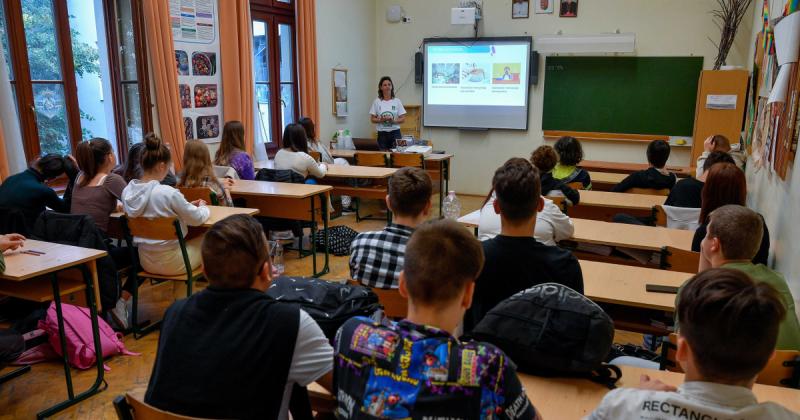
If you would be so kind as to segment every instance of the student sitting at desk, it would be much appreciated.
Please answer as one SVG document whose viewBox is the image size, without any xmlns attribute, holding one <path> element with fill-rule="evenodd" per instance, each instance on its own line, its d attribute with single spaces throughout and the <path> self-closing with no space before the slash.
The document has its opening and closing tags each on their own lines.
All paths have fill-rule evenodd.
<svg viewBox="0 0 800 420">
<path fill-rule="evenodd" d="M 142 155 L 145 149 L 146 140 L 131 146 L 128 152 L 127 160 L 124 165 L 119 165 L 111 171 L 120 176 L 125 180 L 126 184 L 135 179 L 141 179 L 143 172 L 141 164 Z M 162 185 L 176 186 L 176 179 L 171 168 L 160 182 Z M 152 133 L 148 133 L 146 137 L 156 135 Z"/>
<path fill-rule="evenodd" d="M 580 197 L 579 192 L 572 188 L 562 181 L 554 178 L 552 172 L 558 161 L 558 155 L 552 147 L 544 145 L 534 150 L 531 156 L 530 160 L 539 171 L 542 188 L 541 187 L 542 195 L 547 196 L 564 196 L 574 205 L 579 203 Z"/>
<path fill-rule="evenodd" d="M 81 171 L 77 177 L 72 196 L 71 213 L 91 216 L 98 228 L 105 234 L 108 230 L 109 218 L 110 214 L 121 210 L 120 200 L 122 196 L 122 192 L 127 184 L 122 177 L 111 172 L 116 163 L 112 147 L 108 140 L 100 138 L 96 138 L 78 143 L 76 153 L 78 163 Z"/>
<path fill-rule="evenodd" d="M 622 181 L 611 189 L 612 192 L 625 192 L 633 188 L 656 189 L 670 189 L 675 185 L 677 178 L 675 174 L 668 171 L 664 168 L 670 155 L 670 146 L 665 140 L 655 140 L 650 142 L 647 148 L 647 159 L 650 166 L 648 169 L 635 172 L 629 175 Z"/>
<path fill-rule="evenodd" d="M 746 159 L 744 153 L 739 150 L 740 146 L 738 143 L 733 145 L 731 145 L 727 137 L 720 135 L 713 135 L 705 139 L 704 144 L 704 151 L 698 158 L 696 164 L 696 177 L 699 178 L 705 170 L 704 162 L 712 152 L 724 152 L 730 154 L 737 167 L 744 170 Z"/>
<path fill-rule="evenodd" d="M 633 419 L 768 419 L 798 419 L 797 415 L 772 402 L 759 403 L 752 391 L 756 376 L 766 366 L 774 351 L 780 322 L 787 313 L 775 289 L 764 283 L 754 283 L 744 272 L 728 269 L 712 269 L 696 275 L 681 289 L 676 310 L 681 320 L 678 336 L 676 359 L 686 373 L 684 383 L 677 388 L 642 375 L 639 388 L 618 388 L 608 393 L 587 420 Z"/>
<path fill-rule="evenodd" d="M 724 152 L 711 152 L 704 161 L 703 174 L 697 178 L 687 177 L 677 182 L 670 192 L 664 204 L 668 206 L 699 209 L 702 205 L 702 191 L 708 171 L 714 164 L 722 162 L 734 163 L 733 158 L 728 154 Z"/>
<path fill-rule="evenodd" d="M 427 172 L 420 168 L 405 167 L 398 170 L 390 178 L 388 183 L 387 208 L 393 212 L 393 222 L 388 224 L 383 231 L 363 232 L 356 236 L 351 245 L 351 254 L 349 262 L 351 278 L 366 286 L 385 289 L 398 287 L 399 275 L 404 263 L 406 244 L 417 226 L 429 218 L 431 205 L 432 183 Z"/>
<path fill-rule="evenodd" d="M 176 187 L 184 187 L 188 188 L 201 187 L 205 187 L 211 189 L 216 196 L 219 205 L 224 206 L 233 207 L 229 191 L 235 181 L 226 177 L 222 183 L 217 177 L 210 159 L 210 154 L 206 145 L 202 141 L 194 139 L 186 142 L 184 150 L 183 163 L 183 170 L 178 174 Z"/>
<path fill-rule="evenodd" d="M 255 179 L 255 174 L 253 162 L 251 156 L 245 151 L 244 126 L 240 121 L 227 121 L 223 128 L 221 143 L 215 155 L 214 164 L 220 166 L 228 166 L 233 168 L 237 173 L 240 179 L 247 180 L 251 180 Z"/>
<path fill-rule="evenodd" d="M 338 401 L 337 419 L 387 419 L 391 418 L 424 419 L 540 419 L 539 415 L 522 387 L 513 363 L 502 351 L 489 343 L 460 341 L 454 336 L 475 292 L 474 283 L 483 262 L 483 254 L 479 243 L 467 230 L 454 221 L 447 219 L 423 224 L 415 231 L 408 243 L 407 254 L 399 280 L 399 293 L 408 300 L 408 316 L 402 321 L 379 324 L 366 317 L 356 317 L 347 321 L 338 332 L 335 345 L 335 395 Z"/>
<path fill-rule="evenodd" d="M 536 240 L 533 236 L 537 222 L 537 213 L 543 208 L 538 171 L 529 161 L 521 158 L 512 158 L 495 171 L 492 184 L 497 198 L 493 204 L 494 211 L 499 215 L 501 222 L 501 234 L 482 243 L 486 262 L 476 282 L 474 300 L 465 319 L 465 331 L 470 331 L 496 304 L 520 291 L 542 283 L 555 282 L 565 285 L 580 293 L 584 292 L 582 272 L 577 259 L 568 251 L 556 246 L 548 246 Z"/>
<path fill-rule="evenodd" d="M 288 407 L 293 384 L 304 386 L 316 381 L 328 390 L 332 389 L 333 350 L 317 323 L 304 311 L 295 306 L 275 301 L 265 293 L 272 281 L 272 269 L 265 235 L 260 224 L 250 216 L 234 215 L 215 223 L 205 235 L 202 246 L 203 267 L 209 285 L 205 290 L 172 304 L 165 313 L 155 361 L 145 397 L 146 402 L 158 408 L 187 416 L 210 418 L 269 419 L 288 419 Z"/>
<path fill-rule="evenodd" d="M 327 172 L 327 165 L 324 163 L 319 163 L 312 157 L 308 153 L 309 149 L 306 131 L 301 124 L 290 124 L 285 127 L 283 135 L 283 147 L 276 154 L 274 160 L 274 166 L 276 170 L 291 170 L 304 177 L 312 176 L 316 178 L 323 178 Z"/>
<path fill-rule="evenodd" d="M 554 148 L 559 157 L 559 161 L 552 172 L 554 178 L 567 184 L 575 182 L 579 182 L 583 185 L 584 189 L 591 189 L 591 180 L 588 172 L 576 166 L 583 160 L 583 152 L 582 147 L 579 141 L 573 137 L 567 136 L 563 136 L 555 143 Z"/>
<path fill-rule="evenodd" d="M 309 149 L 320 153 L 320 162 L 327 164 L 333 164 L 345 166 L 349 166 L 350 164 L 345 158 L 334 158 L 328 146 L 318 139 L 316 134 L 315 125 L 312 119 L 308 117 L 303 117 L 298 120 L 298 122 L 305 130 Z M 349 209 L 351 202 L 351 196 L 341 196 L 342 206 L 345 209 Z"/>
<path fill-rule="evenodd" d="M 787 313 L 780 325 L 777 343 L 777 350 L 800 350 L 800 325 L 795 310 L 795 301 L 783 275 L 761 264 L 755 264 L 751 262 L 758 249 L 763 231 L 763 221 L 760 215 L 752 210 L 739 205 L 725 205 L 713 211 L 710 215 L 706 234 L 701 243 L 700 271 L 720 267 L 734 269 L 745 273 L 758 283 L 767 283 L 778 291 Z"/>
</svg>

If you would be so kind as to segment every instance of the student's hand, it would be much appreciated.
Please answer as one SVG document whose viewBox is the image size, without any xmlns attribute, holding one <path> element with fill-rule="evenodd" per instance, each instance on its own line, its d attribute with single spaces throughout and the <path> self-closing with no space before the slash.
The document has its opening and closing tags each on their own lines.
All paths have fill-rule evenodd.
<svg viewBox="0 0 800 420">
<path fill-rule="evenodd" d="M 204 200 L 200 199 L 190 202 L 197 207 L 204 206 L 207 204 Z"/>
<path fill-rule="evenodd" d="M 713 139 L 714 136 L 710 136 L 705 139 L 704 144 L 704 151 L 710 153 L 714 151 L 715 145 Z"/>
<path fill-rule="evenodd" d="M 23 235 L 14 233 L 10 233 L 12 234 L 0 235 L 0 252 L 10 249 L 13 250 L 23 246 L 24 242 L 26 239 Z"/>
<path fill-rule="evenodd" d="M 674 386 L 670 385 L 664 383 L 659 380 L 651 379 L 647 374 L 642 374 L 640 377 L 640 382 L 638 388 L 647 390 L 662 391 L 674 392 L 678 389 Z"/>
<path fill-rule="evenodd" d="M 235 185 L 235 183 L 234 179 L 230 178 L 224 178 L 223 187 L 227 189 L 229 189 Z"/>
<path fill-rule="evenodd" d="M 122 203 L 118 201 L 116 205 L 115 210 L 117 212 L 123 212 L 124 208 L 123 204 Z"/>
</svg>

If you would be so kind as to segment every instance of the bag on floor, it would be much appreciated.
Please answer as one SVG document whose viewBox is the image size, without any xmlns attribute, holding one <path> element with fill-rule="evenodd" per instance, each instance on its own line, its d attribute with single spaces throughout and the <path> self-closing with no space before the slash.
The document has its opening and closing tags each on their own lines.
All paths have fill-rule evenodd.
<svg viewBox="0 0 800 420">
<path fill-rule="evenodd" d="M 70 365 L 79 369 L 90 369 L 96 362 L 96 358 L 90 313 L 88 308 L 62 303 L 62 312 L 67 354 Z M 103 318 L 98 316 L 100 342 L 104 358 L 119 354 L 128 355 L 140 355 L 127 350 L 121 340 L 122 334 L 114 331 Z M 55 302 L 51 302 L 44 320 L 39 322 L 39 328 L 47 332 L 50 345 L 59 356 L 63 356 L 60 342 L 57 316 Z M 105 371 L 111 369 L 104 364 Z"/>
<path fill-rule="evenodd" d="M 333 340 L 336 333 L 343 323 L 355 316 L 370 316 L 380 308 L 379 300 L 376 294 L 367 287 L 317 279 L 313 278 L 282 276 L 274 280 L 266 294 L 279 301 L 297 304 L 317 322 L 327 338 Z"/>
<path fill-rule="evenodd" d="M 328 228 L 329 241 L 329 253 L 338 256 L 350 255 L 350 248 L 353 241 L 358 234 L 358 232 L 347 226 L 341 225 Z M 318 251 L 325 251 L 324 230 L 317 231 L 316 240 L 316 246 Z"/>
<path fill-rule="evenodd" d="M 471 334 L 473 338 L 492 343 L 504 351 L 518 366 L 519 371 L 538 375 L 553 376 L 583 376 L 612 388 L 621 375 L 619 368 L 604 363 L 611 349 L 614 335 L 613 321 L 598 305 L 579 293 L 566 286 L 556 283 L 544 283 L 518 293 L 498 304 L 477 324 Z"/>
</svg>

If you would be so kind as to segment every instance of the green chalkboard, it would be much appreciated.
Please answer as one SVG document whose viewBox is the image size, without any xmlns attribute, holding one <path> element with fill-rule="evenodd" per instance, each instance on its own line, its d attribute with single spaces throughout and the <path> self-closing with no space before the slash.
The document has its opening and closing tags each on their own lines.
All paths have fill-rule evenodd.
<svg viewBox="0 0 800 420">
<path fill-rule="evenodd" d="M 696 98 L 699 79 L 703 64 L 703 57 L 547 57 L 545 67 L 542 130 L 555 130 L 611 133 L 692 136 Z"/>
</svg>

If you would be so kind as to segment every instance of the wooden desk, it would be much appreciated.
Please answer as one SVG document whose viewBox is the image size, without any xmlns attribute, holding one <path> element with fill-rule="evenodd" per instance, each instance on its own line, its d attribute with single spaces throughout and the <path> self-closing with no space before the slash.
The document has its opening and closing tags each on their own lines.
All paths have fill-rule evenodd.
<svg viewBox="0 0 800 420">
<path fill-rule="evenodd" d="M 519 376 L 529 398 L 545 419 L 575 420 L 580 419 L 589 414 L 596 408 L 609 390 L 604 386 L 585 379 L 571 378 L 553 378 L 539 377 L 520 373 Z M 757 384 L 752 388 L 759 401 L 773 401 L 795 412 L 800 412 L 800 390 Z M 683 383 L 684 375 L 679 373 L 624 366 L 620 366 L 623 373 L 617 387 L 633 387 L 638 386 L 640 375 L 645 374 L 671 385 L 677 386 Z"/>
<path fill-rule="evenodd" d="M 649 164 L 639 163 L 630 163 L 588 160 L 584 160 L 580 162 L 579 166 L 588 171 L 605 172 L 614 172 L 628 174 L 649 168 Z M 694 173 L 693 168 L 686 166 L 678 166 L 668 165 L 666 169 L 675 173 L 679 177 L 690 177 Z"/>
<path fill-rule="evenodd" d="M 571 241 L 637 249 L 649 251 L 660 251 L 662 247 L 669 246 L 690 251 L 694 233 L 692 231 L 646 226 L 632 225 L 574 218 L 572 219 L 575 229 Z"/>
<path fill-rule="evenodd" d="M 589 171 L 589 175 L 592 183 L 592 190 L 597 191 L 609 191 L 616 185 L 626 178 L 630 174 L 609 172 Z"/>
<path fill-rule="evenodd" d="M 63 361 L 68 394 L 67 399 L 38 413 L 38 418 L 48 417 L 99 392 L 104 377 L 103 360 L 98 320 L 99 293 L 96 260 L 108 254 L 104 251 L 27 239 L 23 248 L 5 254 L 6 270 L 1 274 L 3 293 L 28 299 L 40 301 L 47 297 L 52 296 L 55 303 L 59 329 L 59 336 L 63 357 Z M 72 383 L 71 369 L 68 362 L 62 310 L 61 295 L 65 292 L 80 290 L 74 282 L 68 283 L 62 292 L 58 272 L 78 267 L 81 271 L 89 309 L 96 357 L 96 379 L 92 386 L 82 393 L 75 395 Z M 47 294 L 46 281 L 39 276 L 49 275 L 52 295 Z M 23 254 L 24 249 L 45 252 L 41 255 Z"/>
<path fill-rule="evenodd" d="M 259 213 L 259 209 L 249 208 L 243 208 L 219 206 L 206 206 L 210 212 L 209 218 L 199 227 L 205 228 L 209 228 L 217 222 L 229 216 L 236 214 L 255 215 Z M 123 214 L 122 212 L 116 212 L 109 215 L 112 220 L 121 218 Z M 241 180 L 236 182 L 242 182 Z M 117 237 L 111 235 L 108 236 Z"/>
<path fill-rule="evenodd" d="M 328 230 L 328 195 L 334 188 L 326 185 L 300 184 L 259 181 L 237 180 L 230 192 L 233 197 L 244 198 L 248 206 L 257 208 L 260 216 L 305 221 L 311 222 L 311 244 L 313 257 L 312 262 L 312 275 L 316 277 L 329 273 Z M 322 222 L 324 229 L 325 252 L 323 268 L 318 272 L 316 254 L 316 224 Z"/>
<path fill-rule="evenodd" d="M 675 294 L 647 292 L 645 284 L 654 284 L 678 287 L 695 274 L 678 272 L 584 260 L 579 260 L 584 279 L 584 291 L 586 296 L 597 302 L 604 302 L 618 305 L 663 311 L 671 313 L 675 312 Z"/>
<path fill-rule="evenodd" d="M 666 200 L 665 196 L 650 195 L 587 190 L 581 190 L 579 203 L 567 209 L 569 217 L 607 221 L 611 221 L 614 215 L 618 213 L 626 213 L 635 216 L 648 216 L 652 215 L 653 207 L 657 205 L 663 205 Z"/>
<path fill-rule="evenodd" d="M 376 179 L 387 179 L 396 172 L 399 168 L 373 167 L 349 165 L 334 165 L 327 165 L 328 169 L 326 176 L 318 181 L 323 182 L 328 178 L 353 178 Z"/>
</svg>

